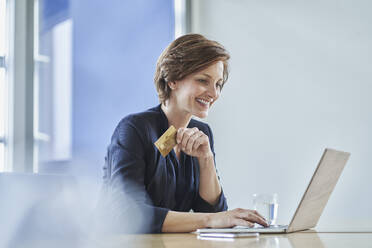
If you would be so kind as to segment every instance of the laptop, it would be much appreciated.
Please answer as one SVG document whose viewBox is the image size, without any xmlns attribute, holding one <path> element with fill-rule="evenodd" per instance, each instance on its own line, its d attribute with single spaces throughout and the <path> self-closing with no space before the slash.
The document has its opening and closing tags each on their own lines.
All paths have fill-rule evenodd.
<svg viewBox="0 0 372 248">
<path fill-rule="evenodd" d="M 349 158 L 350 153 L 339 151 L 332 149 L 326 148 L 302 198 L 289 225 L 277 225 L 266 227 L 259 226 L 249 227 L 238 226 L 231 228 L 211 228 L 197 229 L 196 233 L 248 233 L 252 232 L 257 233 L 290 233 L 309 229 L 315 227 L 341 174 L 341 173 Z"/>
</svg>

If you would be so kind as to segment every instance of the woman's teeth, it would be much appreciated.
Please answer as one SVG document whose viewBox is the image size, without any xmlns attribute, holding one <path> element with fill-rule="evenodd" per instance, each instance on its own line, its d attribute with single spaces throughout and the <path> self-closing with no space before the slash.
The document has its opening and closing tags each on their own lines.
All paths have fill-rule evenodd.
<svg viewBox="0 0 372 248">
<path fill-rule="evenodd" d="M 209 101 L 201 99 L 196 99 L 197 101 L 205 105 L 209 105 Z"/>
</svg>

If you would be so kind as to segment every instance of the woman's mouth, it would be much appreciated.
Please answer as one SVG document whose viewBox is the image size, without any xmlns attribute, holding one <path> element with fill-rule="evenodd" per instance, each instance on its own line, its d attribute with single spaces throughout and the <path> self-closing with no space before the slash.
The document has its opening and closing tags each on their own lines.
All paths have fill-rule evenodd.
<svg viewBox="0 0 372 248">
<path fill-rule="evenodd" d="M 201 106 L 204 108 L 209 108 L 210 101 L 204 99 L 198 98 L 196 98 L 196 100 L 199 104 Z"/>
</svg>

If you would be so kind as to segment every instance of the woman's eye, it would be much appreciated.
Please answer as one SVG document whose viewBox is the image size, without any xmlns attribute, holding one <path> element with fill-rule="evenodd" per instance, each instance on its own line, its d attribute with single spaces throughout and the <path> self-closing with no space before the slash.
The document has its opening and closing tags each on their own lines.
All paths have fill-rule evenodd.
<svg viewBox="0 0 372 248">
<path fill-rule="evenodd" d="M 203 83 L 207 83 L 207 80 L 203 79 L 198 79 L 199 82 Z"/>
</svg>

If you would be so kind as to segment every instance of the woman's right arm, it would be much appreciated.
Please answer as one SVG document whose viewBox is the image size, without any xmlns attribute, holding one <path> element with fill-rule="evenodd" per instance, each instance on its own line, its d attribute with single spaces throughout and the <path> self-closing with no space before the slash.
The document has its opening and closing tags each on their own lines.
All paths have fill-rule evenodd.
<svg viewBox="0 0 372 248">
<path fill-rule="evenodd" d="M 146 129 L 145 124 L 142 120 L 135 116 L 126 116 L 117 126 L 112 137 L 110 145 L 108 149 L 107 170 L 105 181 L 106 195 L 98 211 L 98 215 L 102 217 L 101 225 L 104 230 L 121 233 L 125 232 L 156 233 L 161 232 L 162 225 L 169 209 L 154 206 L 151 197 L 149 196 L 145 187 L 145 182 L 147 147 Z"/>
<path fill-rule="evenodd" d="M 265 220 L 257 211 L 238 208 L 233 210 L 215 213 L 196 213 L 184 212 L 168 211 L 166 217 L 162 226 L 162 232 L 191 232 L 201 228 L 227 228 L 237 226 L 247 226 L 252 227 L 256 223 L 260 224 L 264 226 L 268 226 Z"/>
</svg>

